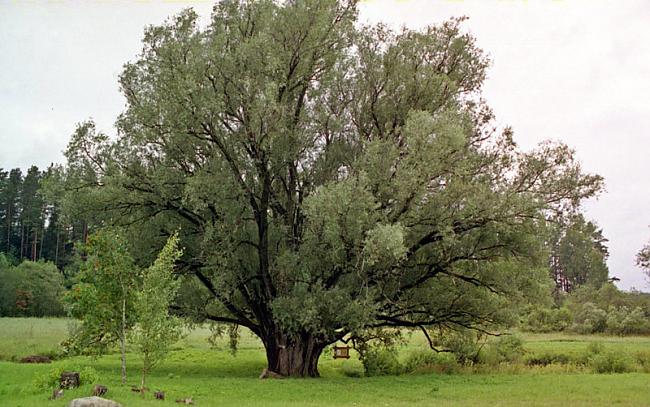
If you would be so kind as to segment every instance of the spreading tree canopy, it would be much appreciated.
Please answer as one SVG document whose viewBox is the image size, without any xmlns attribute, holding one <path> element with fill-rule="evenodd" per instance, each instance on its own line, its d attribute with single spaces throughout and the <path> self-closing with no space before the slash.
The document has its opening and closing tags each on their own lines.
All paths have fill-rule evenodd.
<svg viewBox="0 0 650 407">
<path fill-rule="evenodd" d="M 141 256 L 154 255 L 176 229 L 186 252 L 179 261 L 189 280 L 181 290 L 180 309 L 201 318 L 244 326 L 260 337 L 266 349 L 269 369 L 284 375 L 317 376 L 317 359 L 329 343 L 397 327 L 430 330 L 461 328 L 490 330 L 508 321 L 510 306 L 548 275 L 542 240 L 547 219 L 572 208 L 601 188 L 601 177 L 584 174 L 567 146 L 547 142 L 531 153 L 518 150 L 510 129 L 495 130 L 492 113 L 480 97 L 489 61 L 471 36 L 460 31 L 461 18 L 419 31 L 405 29 L 395 32 L 383 26 L 360 26 L 355 1 L 314 0 L 266 1 L 225 0 L 215 6 L 208 28 L 199 28 L 196 14 L 189 10 L 145 31 L 141 56 L 126 65 L 119 81 L 128 105 L 117 121 L 118 137 L 112 143 L 86 123 L 81 126 L 68 153 L 69 167 L 84 170 L 92 199 L 84 201 L 107 222 L 129 226 Z"/>
</svg>

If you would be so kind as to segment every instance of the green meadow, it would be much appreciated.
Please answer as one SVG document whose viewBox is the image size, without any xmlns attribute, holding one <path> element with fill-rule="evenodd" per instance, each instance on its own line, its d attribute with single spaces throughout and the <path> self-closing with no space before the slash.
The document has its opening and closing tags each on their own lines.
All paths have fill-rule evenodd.
<svg viewBox="0 0 650 407">
<path fill-rule="evenodd" d="M 85 356 L 62 358 L 58 344 L 65 338 L 69 323 L 66 319 L 2 318 L 0 322 L 0 406 L 64 406 L 73 398 L 89 396 L 94 383 L 87 383 L 74 390 L 66 391 L 63 398 L 53 401 L 48 400 L 51 391 L 42 388 L 43 379 L 62 370 L 93 371 L 95 382 L 109 387 L 106 397 L 119 402 L 124 406 L 145 406 L 176 405 L 175 400 L 191 397 L 198 406 L 442 406 L 646 406 L 650 405 L 650 337 L 585 336 L 552 334 L 523 335 L 525 351 L 524 357 L 519 362 L 458 367 L 452 370 L 431 366 L 418 372 L 391 376 L 363 377 L 363 367 L 354 353 L 349 360 L 333 359 L 330 351 L 322 356 L 319 367 L 322 378 L 313 379 L 261 380 L 257 377 L 266 364 L 262 345 L 253 337 L 243 333 L 236 355 L 232 355 L 224 338 L 214 348 L 207 341 L 208 329 L 195 329 L 176 345 L 165 362 L 154 371 L 148 380 L 150 391 L 143 396 L 131 391 L 131 385 L 138 384 L 140 359 L 134 354 L 128 354 L 129 384 L 123 387 L 119 381 L 119 355 L 115 353 L 96 359 Z M 602 353 L 613 354 L 625 362 L 625 373 L 598 374 L 587 360 L 593 347 Z M 424 338 L 414 335 L 398 351 L 400 360 L 406 360 L 411 353 L 426 348 Z M 33 354 L 49 355 L 56 359 L 50 364 L 22 364 L 17 362 L 21 357 Z M 154 400 L 152 393 L 156 390 L 164 390 L 166 401 Z"/>
</svg>

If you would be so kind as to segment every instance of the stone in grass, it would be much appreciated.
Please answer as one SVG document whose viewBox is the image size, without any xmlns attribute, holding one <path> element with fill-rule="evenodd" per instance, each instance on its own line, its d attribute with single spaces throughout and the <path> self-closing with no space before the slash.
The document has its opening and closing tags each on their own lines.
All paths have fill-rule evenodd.
<svg viewBox="0 0 650 407">
<path fill-rule="evenodd" d="M 79 387 L 80 382 L 80 376 L 78 372 L 62 372 L 60 378 L 60 388 L 65 389 L 71 389 Z"/>
<path fill-rule="evenodd" d="M 75 399 L 71 401 L 68 407 L 123 407 L 117 402 L 99 397 L 94 396 L 92 397 L 88 397 Z"/>
</svg>

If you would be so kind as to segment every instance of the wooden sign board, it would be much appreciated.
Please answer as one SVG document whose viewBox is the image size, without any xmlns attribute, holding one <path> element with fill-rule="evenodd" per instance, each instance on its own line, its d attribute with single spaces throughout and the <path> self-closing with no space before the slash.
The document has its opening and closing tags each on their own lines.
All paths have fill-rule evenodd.
<svg viewBox="0 0 650 407">
<path fill-rule="evenodd" d="M 342 358 L 348 359 L 350 358 L 349 353 L 349 349 L 351 349 L 347 346 L 334 346 L 334 357 L 335 359 Z"/>
</svg>

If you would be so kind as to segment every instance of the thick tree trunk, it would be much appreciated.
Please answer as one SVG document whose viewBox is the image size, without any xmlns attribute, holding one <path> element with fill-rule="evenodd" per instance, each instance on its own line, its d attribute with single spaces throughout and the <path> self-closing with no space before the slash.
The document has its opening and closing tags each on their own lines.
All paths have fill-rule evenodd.
<svg viewBox="0 0 650 407">
<path fill-rule="evenodd" d="M 319 377 L 318 360 L 326 344 L 319 342 L 311 335 L 301 335 L 296 338 L 290 338 L 280 335 L 273 335 L 269 338 L 263 339 L 265 345 L 269 370 L 283 376 L 294 377 Z"/>
</svg>

